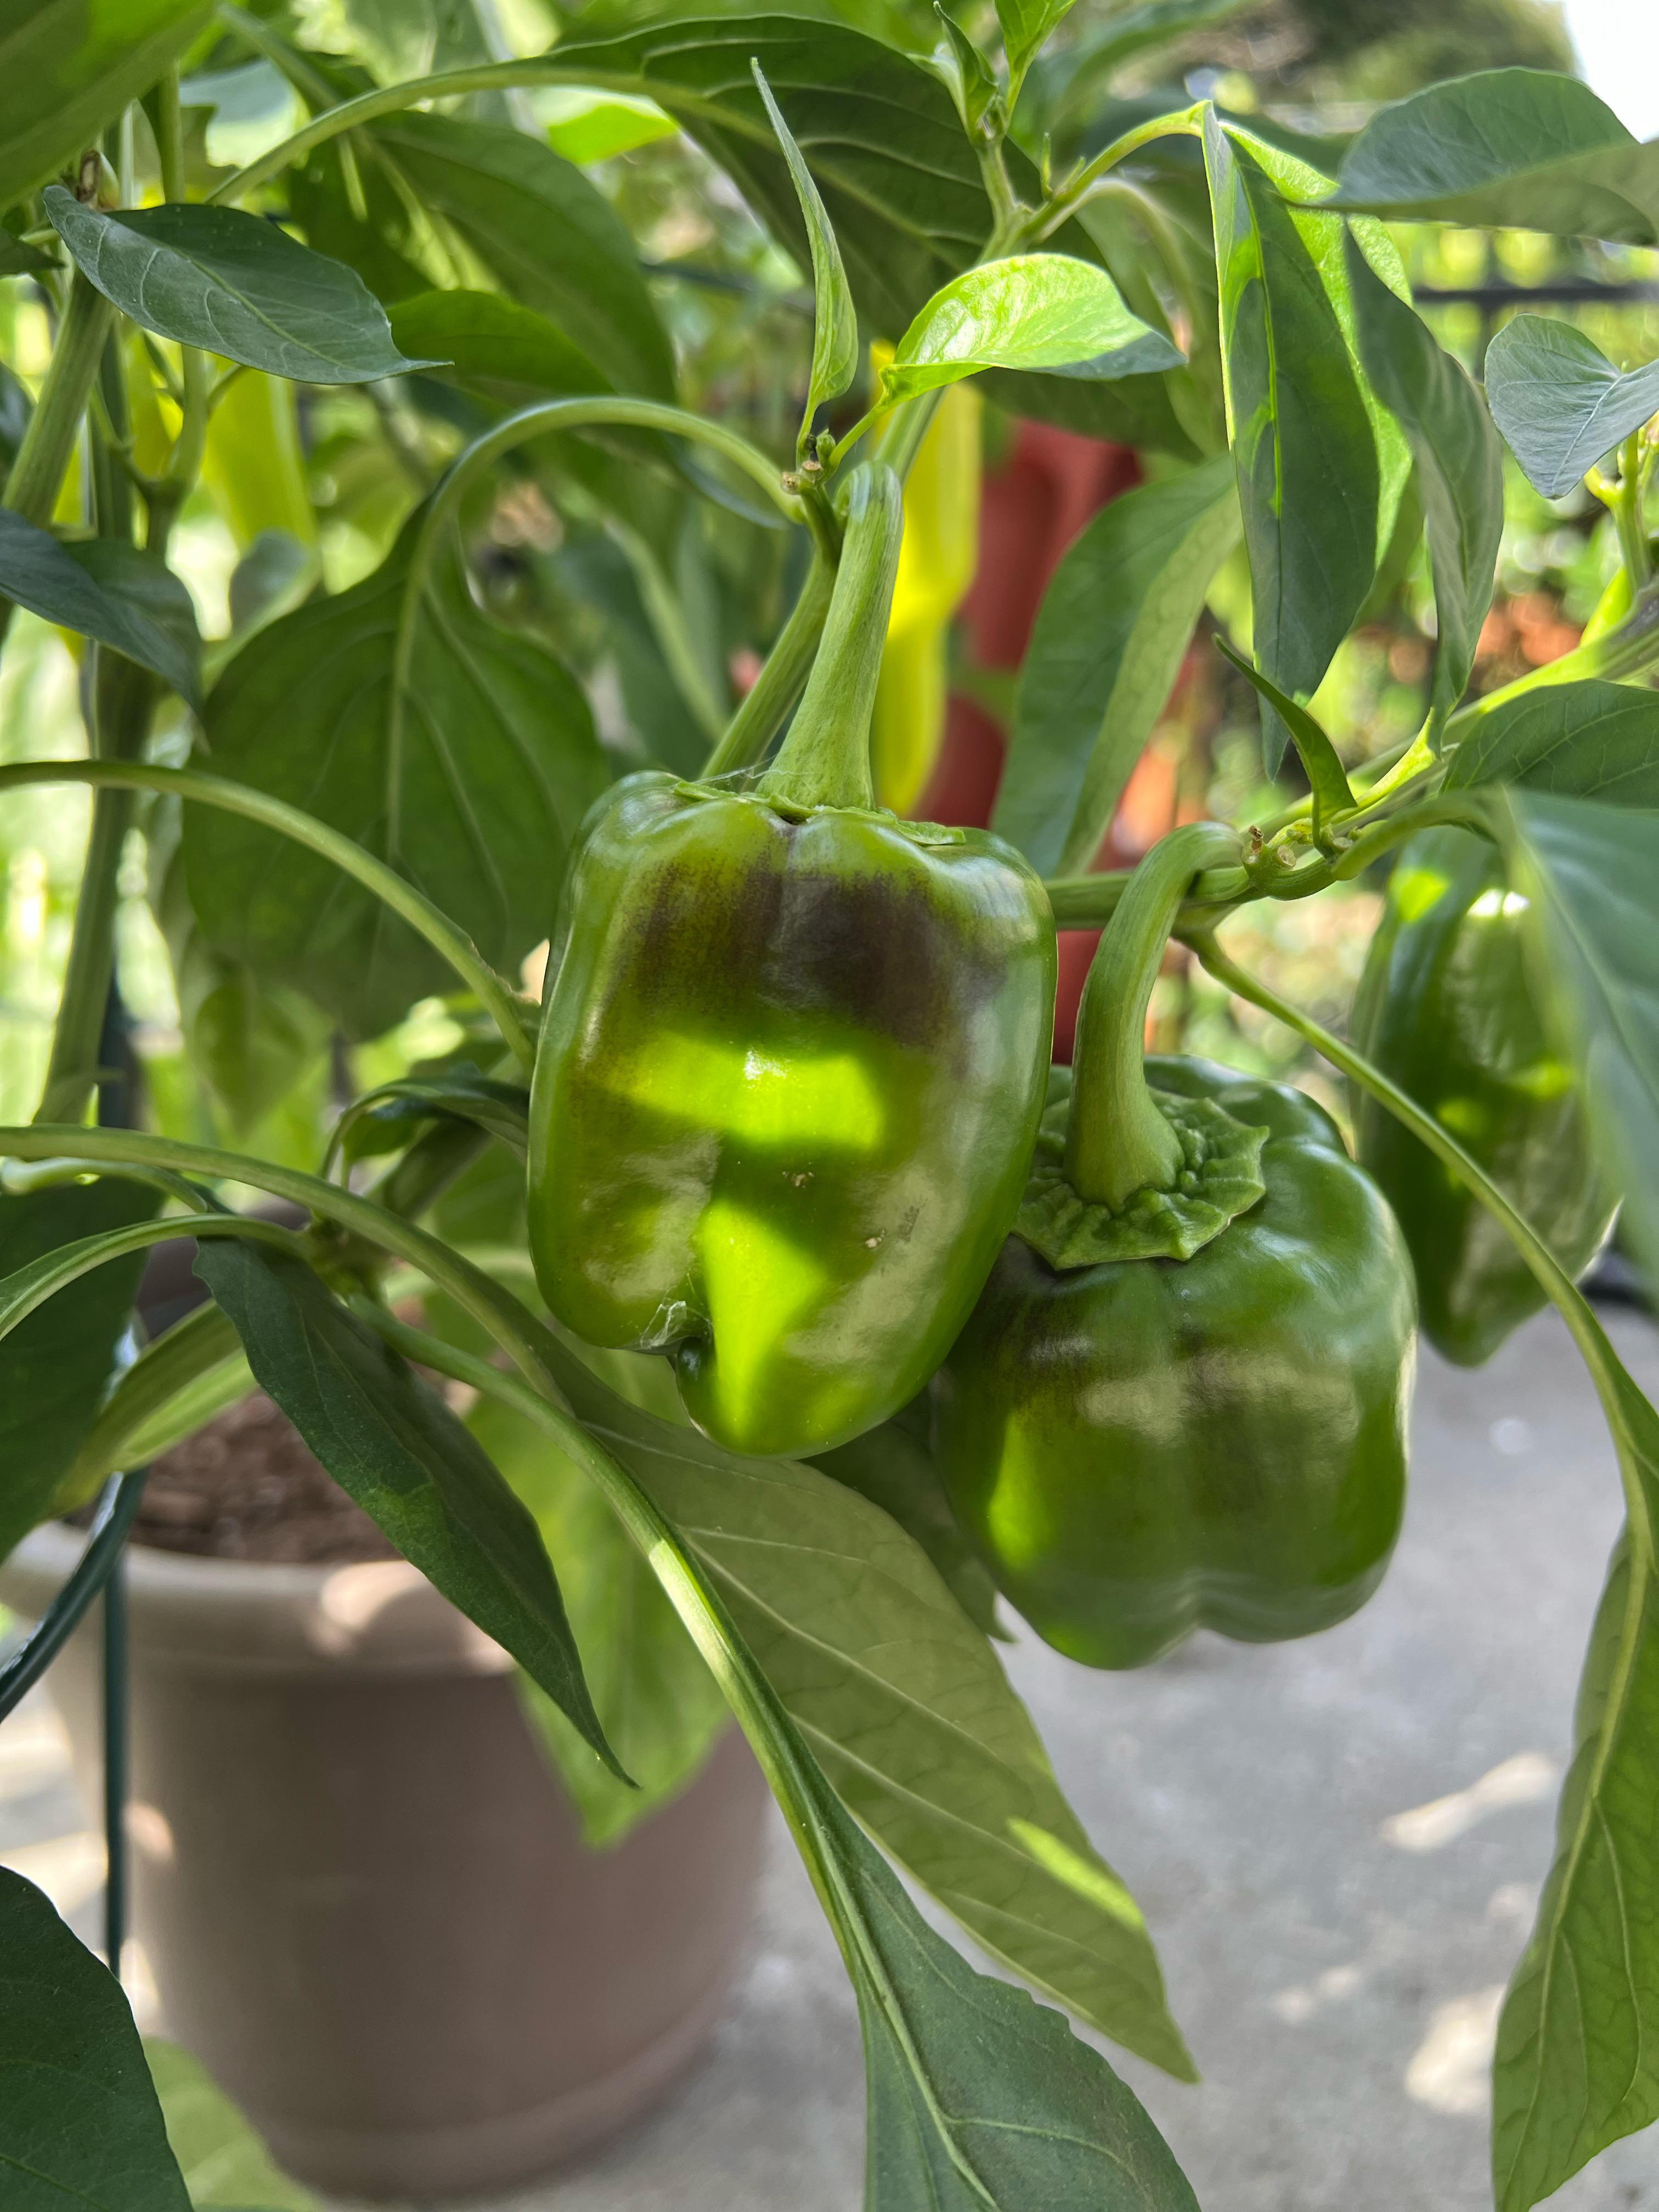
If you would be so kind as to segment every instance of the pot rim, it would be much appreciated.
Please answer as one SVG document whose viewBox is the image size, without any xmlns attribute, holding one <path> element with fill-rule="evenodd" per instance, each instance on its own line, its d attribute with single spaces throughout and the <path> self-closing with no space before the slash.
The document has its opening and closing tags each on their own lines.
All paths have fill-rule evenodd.
<svg viewBox="0 0 1659 2212">
<path fill-rule="evenodd" d="M 131 1643 L 136 1657 L 189 1669 L 289 1676 L 501 1674 L 513 1669 L 512 1657 L 441 1595 L 417 1568 L 405 1559 L 312 1564 L 233 1560 L 168 1551 L 134 1543 L 125 1551 Z M 26 1619 L 39 1620 L 73 1569 L 87 1544 L 86 1532 L 58 1521 L 37 1527 L 0 1565 L 0 1600 Z"/>
</svg>

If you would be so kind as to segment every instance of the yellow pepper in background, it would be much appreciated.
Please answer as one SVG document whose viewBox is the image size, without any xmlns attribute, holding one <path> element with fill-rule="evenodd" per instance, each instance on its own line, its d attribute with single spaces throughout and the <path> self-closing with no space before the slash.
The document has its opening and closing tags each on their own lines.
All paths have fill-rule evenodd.
<svg viewBox="0 0 1659 2212">
<path fill-rule="evenodd" d="M 292 382 L 246 369 L 228 387 L 210 416 L 202 474 L 241 550 L 264 531 L 280 528 L 309 545 L 316 543 L 316 523 L 308 492 Z"/>
<path fill-rule="evenodd" d="M 946 389 L 917 454 L 904 489 L 904 532 L 872 721 L 872 766 L 878 802 L 902 816 L 922 797 L 942 745 L 945 725 L 949 624 L 974 579 L 977 565 L 981 460 L 981 399 L 971 385 L 962 382 Z M 890 347 L 872 349 L 872 367 L 878 374 L 891 357 Z"/>
</svg>

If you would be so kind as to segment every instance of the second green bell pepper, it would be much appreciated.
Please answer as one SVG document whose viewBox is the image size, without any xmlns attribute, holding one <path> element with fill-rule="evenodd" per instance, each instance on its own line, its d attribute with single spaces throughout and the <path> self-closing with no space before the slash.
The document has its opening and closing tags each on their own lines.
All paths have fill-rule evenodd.
<svg viewBox="0 0 1659 2212">
<path fill-rule="evenodd" d="M 1301 1092 L 1192 1059 L 1139 1057 L 1147 1000 L 1175 908 L 1200 867 L 1225 861 L 1230 833 L 1206 823 L 1173 833 L 1147 860 L 1109 925 L 1085 991 L 1074 1074 L 1056 1068 L 1027 1200 L 971 1317 L 934 1384 L 935 1454 L 955 1510 L 1006 1596 L 1044 1639 L 1074 1659 L 1107 1668 L 1146 1664 L 1203 1626 L 1246 1642 L 1294 1638 L 1334 1624 L 1361 1605 L 1382 1575 L 1401 1520 L 1414 1336 L 1411 1267 L 1389 1208 L 1322 1109 Z"/>
</svg>

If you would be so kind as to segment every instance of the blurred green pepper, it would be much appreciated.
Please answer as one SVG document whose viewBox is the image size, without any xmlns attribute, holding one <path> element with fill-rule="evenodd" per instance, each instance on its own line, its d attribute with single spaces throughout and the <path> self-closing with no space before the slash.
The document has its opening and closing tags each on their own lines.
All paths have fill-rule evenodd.
<svg viewBox="0 0 1659 2212">
<path fill-rule="evenodd" d="M 1617 1206 L 1596 1167 L 1573 1070 L 1547 1035 L 1527 969 L 1525 896 L 1507 889 L 1501 855 L 1485 838 L 1455 827 L 1423 831 L 1401 851 L 1356 998 L 1352 1028 L 1357 1047 L 1450 1132 L 1538 1231 L 1570 1275 L 1580 1275 L 1604 1243 Z M 1353 1099 L 1358 1156 L 1391 1201 L 1413 1257 L 1423 1331 L 1443 1356 L 1463 1366 L 1483 1363 L 1520 1322 L 1544 1308 L 1546 1295 L 1501 1227 L 1464 1184 L 1373 1100 Z"/>
</svg>

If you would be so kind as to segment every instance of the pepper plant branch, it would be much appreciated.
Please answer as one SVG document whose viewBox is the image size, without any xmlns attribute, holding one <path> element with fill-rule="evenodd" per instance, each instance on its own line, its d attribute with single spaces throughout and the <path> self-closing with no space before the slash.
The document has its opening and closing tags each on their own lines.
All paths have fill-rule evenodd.
<svg viewBox="0 0 1659 2212">
<path fill-rule="evenodd" d="M 1170 932 L 1188 888 L 1200 871 L 1237 864 L 1241 845 L 1236 832 L 1218 823 L 1186 824 L 1170 832 L 1144 859 L 1126 887 L 1090 966 L 1078 1013 L 1073 1102 L 1066 1142 L 1065 1175 L 1080 1197 L 1116 1211 L 1139 1189 L 1172 1188 L 1185 1161 L 1180 1139 L 1152 1097 L 1145 1077 L 1143 1046 L 1147 1009 Z"/>
<path fill-rule="evenodd" d="M 1136 151 L 1164 137 L 1201 135 L 1205 103 L 1199 102 L 1189 108 L 1152 118 L 1127 131 L 1072 174 L 1020 228 L 1004 249 L 1010 252 L 1031 250 L 1066 222 L 1098 180 Z"/>
<path fill-rule="evenodd" d="M 526 1020 L 533 1012 L 483 957 L 471 939 L 414 885 L 350 839 L 296 808 L 256 790 L 221 778 L 135 761 L 30 761 L 0 768 L 0 792 L 59 781 L 174 794 L 184 800 L 234 812 L 290 838 L 332 862 L 387 905 L 441 955 L 495 1019 L 507 1044 L 526 1073 L 533 1066 L 534 1044 Z"/>
<path fill-rule="evenodd" d="M 1620 1391 L 1639 1395 L 1580 1291 L 1557 1261 L 1540 1236 L 1445 1127 L 1358 1051 L 1242 968 L 1221 950 L 1212 933 L 1187 932 L 1184 938 L 1206 971 L 1231 992 L 1281 1021 L 1390 1113 L 1462 1182 L 1498 1223 L 1571 1333 L 1617 1438 L 1623 1425 Z M 1632 1520 L 1646 1526 L 1647 1507 L 1638 1483 L 1620 1451 L 1621 1469 Z"/>
</svg>

